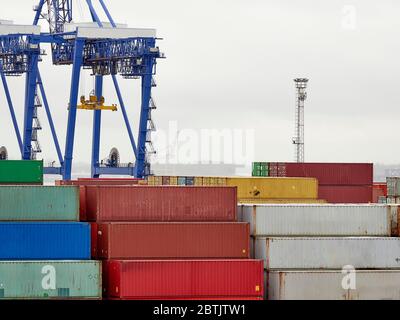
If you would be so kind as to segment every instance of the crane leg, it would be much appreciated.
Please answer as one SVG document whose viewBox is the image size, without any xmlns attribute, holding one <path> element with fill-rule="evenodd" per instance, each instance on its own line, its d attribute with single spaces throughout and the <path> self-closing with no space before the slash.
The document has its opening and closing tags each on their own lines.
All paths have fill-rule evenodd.
<svg viewBox="0 0 400 320">
<path fill-rule="evenodd" d="M 37 53 L 31 56 L 30 62 L 30 66 L 29 70 L 26 75 L 25 99 L 24 120 L 23 137 L 23 141 L 22 160 L 30 160 L 32 155 L 32 139 L 33 125 L 34 109 L 36 88 L 38 72 L 38 62 L 39 54 Z"/>
<path fill-rule="evenodd" d="M 149 59 L 149 60 L 146 64 L 146 68 L 147 72 L 142 78 L 142 102 L 141 109 L 139 130 L 138 147 L 138 154 L 136 162 L 136 166 L 135 175 L 138 178 L 142 178 L 146 176 L 146 165 L 147 157 L 146 153 L 147 129 L 148 122 L 150 109 L 150 104 L 152 84 L 152 79 L 153 61 Z"/>
<path fill-rule="evenodd" d="M 100 175 L 95 170 L 99 167 L 100 159 L 100 149 L 101 127 L 101 122 L 102 110 L 95 110 L 93 118 L 93 128 L 92 149 L 92 153 L 91 174 L 92 178 L 99 178 Z M 96 76 L 95 83 L 95 93 L 99 102 L 101 98 L 103 93 L 103 76 Z"/>
<path fill-rule="evenodd" d="M 78 96 L 79 84 L 81 69 L 83 61 L 83 56 L 84 40 L 78 39 L 77 38 L 75 46 L 73 68 L 72 73 L 71 86 L 69 107 L 68 122 L 66 141 L 66 145 L 64 161 L 63 176 L 63 180 L 71 180 L 72 174 L 72 166 L 73 154 L 75 131 L 77 111 Z"/>
</svg>

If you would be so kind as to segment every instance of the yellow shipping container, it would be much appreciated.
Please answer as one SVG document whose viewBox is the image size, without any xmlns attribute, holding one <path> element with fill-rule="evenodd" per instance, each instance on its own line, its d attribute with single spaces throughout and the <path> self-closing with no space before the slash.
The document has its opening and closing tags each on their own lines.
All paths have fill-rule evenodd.
<svg viewBox="0 0 400 320">
<path fill-rule="evenodd" d="M 220 186 L 226 186 L 227 184 L 227 179 L 225 178 L 217 178 L 217 185 Z"/>
<path fill-rule="evenodd" d="M 318 181 L 314 178 L 227 178 L 227 186 L 234 186 L 238 187 L 238 198 L 241 202 L 242 199 L 318 199 Z"/>
<path fill-rule="evenodd" d="M 152 177 L 154 178 L 154 185 L 157 186 L 161 186 L 163 183 L 163 177 L 161 176 L 156 176 Z"/>
<path fill-rule="evenodd" d="M 176 176 L 170 176 L 170 185 L 173 186 L 177 186 L 178 184 L 178 177 Z"/>
<path fill-rule="evenodd" d="M 194 185 L 197 186 L 203 186 L 203 177 L 195 177 L 194 181 Z"/>
<path fill-rule="evenodd" d="M 202 178 L 203 182 L 203 186 L 210 186 L 211 184 L 211 178 L 209 177 L 204 177 Z"/>
<path fill-rule="evenodd" d="M 148 185 L 152 186 L 155 185 L 155 180 L 154 178 L 156 177 L 152 176 L 148 176 L 147 179 Z"/>
</svg>

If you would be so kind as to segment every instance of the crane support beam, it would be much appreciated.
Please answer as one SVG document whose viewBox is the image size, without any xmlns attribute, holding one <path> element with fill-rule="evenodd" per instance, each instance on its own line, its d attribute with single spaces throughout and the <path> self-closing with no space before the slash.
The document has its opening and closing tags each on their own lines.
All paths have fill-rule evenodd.
<svg viewBox="0 0 400 320">
<path fill-rule="evenodd" d="M 39 50 L 31 53 L 27 55 L 27 65 L 28 69 L 26 73 L 26 89 L 24 115 L 23 145 L 22 160 L 30 160 L 32 156 L 32 143 L 33 123 L 35 104 L 36 87 L 37 83 L 38 72 Z M 34 48 L 39 48 L 39 37 L 28 37 L 28 46 Z"/>
<path fill-rule="evenodd" d="M 93 126 L 92 149 L 92 153 L 91 172 L 92 178 L 97 178 L 100 176 L 95 172 L 95 168 L 99 167 L 100 159 L 100 148 L 101 130 L 101 126 L 102 110 L 95 110 L 93 117 Z M 103 92 L 103 76 L 95 76 L 95 94 L 99 102 L 102 98 Z"/>
<path fill-rule="evenodd" d="M 138 152 L 136 170 L 135 175 L 138 179 L 147 176 L 148 172 L 146 172 L 147 156 L 146 148 L 147 134 L 147 126 L 150 113 L 150 106 L 152 83 L 152 77 L 151 72 L 149 72 L 142 77 L 142 103 L 140 116 L 138 140 Z M 149 71 L 153 69 L 153 59 L 146 59 L 146 69 Z"/>
<path fill-rule="evenodd" d="M 72 165 L 74 144 L 77 110 L 78 96 L 79 86 L 79 82 L 83 59 L 84 39 L 76 39 L 74 49 L 74 60 L 72 74 L 70 96 L 69 108 L 68 121 L 65 152 L 64 161 L 63 180 L 71 180 L 72 174 Z"/>
</svg>

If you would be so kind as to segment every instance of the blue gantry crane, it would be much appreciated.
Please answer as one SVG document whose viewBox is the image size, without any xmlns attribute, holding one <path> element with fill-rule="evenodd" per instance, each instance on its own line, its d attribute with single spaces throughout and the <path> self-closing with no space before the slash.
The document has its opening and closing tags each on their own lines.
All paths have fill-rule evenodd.
<svg viewBox="0 0 400 320">
<path fill-rule="evenodd" d="M 151 140 L 151 133 L 156 129 L 151 115 L 156 106 L 152 97 L 152 88 L 156 86 L 155 79 L 157 59 L 164 57 L 156 43 L 156 29 L 127 28 L 116 24 L 103 0 L 98 0 L 109 22 L 102 22 L 91 0 L 86 1 L 92 19 L 92 23 L 73 23 L 73 5 L 75 0 L 40 0 L 35 9 L 35 18 L 32 26 L 15 25 L 10 22 L 0 22 L 0 73 L 13 124 L 23 160 L 28 160 L 36 158 L 41 149 L 37 136 L 42 127 L 38 117 L 38 108 L 44 106 L 59 161 L 59 166 L 53 165 L 46 168 L 45 173 L 62 175 L 65 180 L 71 179 L 73 159 L 76 121 L 78 109 L 93 111 L 93 122 L 91 175 L 95 178 L 101 175 L 128 175 L 141 178 L 150 174 L 150 157 L 154 150 Z M 64 155 L 62 152 L 39 68 L 41 57 L 45 53 L 42 47 L 46 44 L 50 44 L 53 66 L 72 65 L 72 73 L 68 111 L 68 121 Z M 100 161 L 101 127 L 103 112 L 116 111 L 117 105 L 106 106 L 103 94 L 104 77 L 111 77 L 116 93 L 133 152 L 132 164 L 120 165 L 118 151 L 113 148 L 109 161 Z M 139 130 L 137 139 L 134 137 L 117 77 L 118 75 L 125 79 L 141 79 L 141 107 L 140 118 L 137 123 Z M 15 114 L 14 107 L 6 77 L 25 75 L 25 97 L 23 130 L 21 135 Z M 79 96 L 79 86 L 82 69 L 90 69 L 95 80 L 94 92 L 88 99 Z M 49 32 L 41 32 L 39 20 L 46 20 L 49 25 Z"/>
</svg>

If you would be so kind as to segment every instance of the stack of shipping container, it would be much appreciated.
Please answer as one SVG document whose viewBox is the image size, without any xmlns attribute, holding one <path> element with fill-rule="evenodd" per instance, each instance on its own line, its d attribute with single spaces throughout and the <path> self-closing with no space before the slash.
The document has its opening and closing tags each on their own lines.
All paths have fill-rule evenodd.
<svg viewBox="0 0 400 320">
<path fill-rule="evenodd" d="M 43 163 L 38 161 L 0 161 L 0 223 L 0 299 L 101 299 L 101 264 L 96 261 L 90 261 L 90 224 L 79 222 L 79 198 L 78 189 L 73 187 L 63 188 L 42 186 L 43 178 Z"/>
<path fill-rule="evenodd" d="M 286 178 L 238 177 L 187 177 L 165 176 L 153 176 L 148 178 L 148 184 L 152 186 L 170 185 L 189 186 L 222 186 L 237 187 L 238 203 L 323 203 L 326 201 L 318 199 L 318 181 L 314 178 Z M 182 184 L 178 184 L 180 180 Z"/>
<path fill-rule="evenodd" d="M 381 205 L 353 205 L 349 204 L 335 205 L 314 205 L 289 204 L 285 205 L 249 205 L 240 207 L 239 214 L 241 221 L 249 222 L 253 239 L 253 253 L 255 258 L 265 260 L 266 299 L 281 300 L 325 299 L 329 300 L 344 299 L 400 299 L 400 260 L 400 243 L 398 225 L 399 206 Z"/>
<path fill-rule="evenodd" d="M 330 203 L 373 203 L 373 164 L 361 163 L 271 163 L 265 164 L 269 177 L 311 177 L 316 178 L 319 182 L 319 199 L 323 199 Z"/>
<path fill-rule="evenodd" d="M 92 256 L 103 261 L 103 273 L 104 295 L 105 299 L 120 299 L 124 300 L 143 299 L 263 299 L 263 262 L 250 259 L 249 224 L 237 222 L 237 201 L 236 188 L 227 187 L 102 186 L 84 186 L 80 196 L 85 198 L 81 205 L 81 219 L 92 223 Z"/>
<path fill-rule="evenodd" d="M 387 180 L 387 203 L 392 204 L 400 204 L 400 177 L 388 177 Z"/>
</svg>

